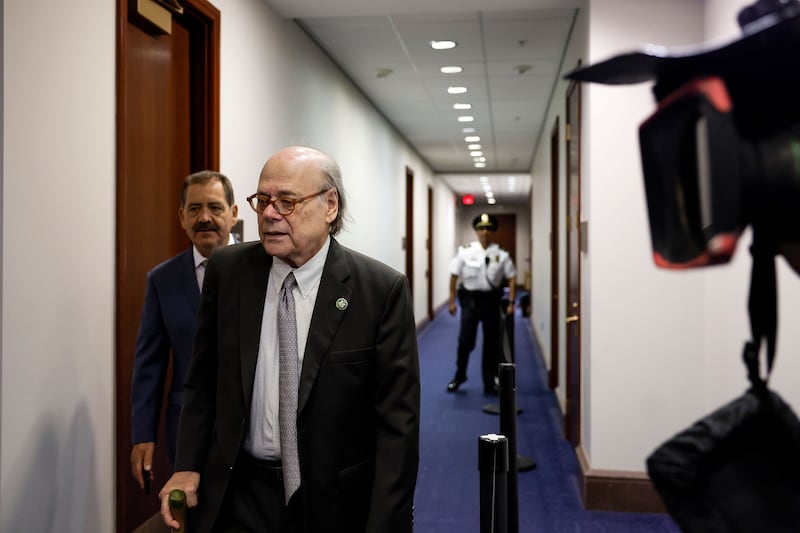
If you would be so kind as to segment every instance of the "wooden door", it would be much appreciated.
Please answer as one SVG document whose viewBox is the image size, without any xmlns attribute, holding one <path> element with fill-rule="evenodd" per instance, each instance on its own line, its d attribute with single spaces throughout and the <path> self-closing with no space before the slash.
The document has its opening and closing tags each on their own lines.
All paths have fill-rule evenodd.
<svg viewBox="0 0 800 533">
<path fill-rule="evenodd" d="M 567 89 L 566 136 L 566 153 L 567 157 L 566 182 L 566 295 L 564 313 L 564 320 L 566 332 L 566 390 L 565 435 L 573 446 L 577 446 L 580 442 L 581 414 L 581 339 L 580 316 L 581 309 L 580 288 L 580 188 L 580 84 L 572 82 Z"/>
<path fill-rule="evenodd" d="M 508 252 L 518 271 L 519 271 L 519 266 L 516 261 L 516 214 L 495 214 L 498 221 L 498 227 L 492 236 L 492 241 Z"/>
<path fill-rule="evenodd" d="M 414 173 L 410 168 L 406 167 L 406 218 L 405 229 L 406 235 L 404 240 L 405 256 L 405 274 L 408 280 L 411 294 L 413 301 L 414 295 L 414 199 Z"/>
<path fill-rule="evenodd" d="M 559 120 L 557 116 L 551 132 L 550 150 L 551 160 L 551 203 L 550 240 L 550 272 L 551 276 L 550 291 L 550 319 L 551 323 L 550 334 L 550 363 L 548 384 L 550 389 L 555 389 L 559 386 L 560 374 L 559 346 L 561 322 L 560 318 L 559 275 L 560 234 L 559 225 L 560 211 L 559 207 L 560 179 L 559 170 L 560 142 Z"/>
<path fill-rule="evenodd" d="M 156 477 L 149 495 L 145 494 L 132 479 L 129 459 L 131 448 L 130 396 L 135 343 L 143 302 L 147 272 L 159 263 L 185 249 L 190 243 L 177 218 L 183 177 L 197 170 L 218 168 L 219 92 L 219 11 L 205 0 L 181 0 L 185 12 L 173 15 L 172 34 L 158 33 L 142 22 L 129 8 L 129 0 L 118 0 L 117 191 L 116 308 L 116 486 L 117 532 L 130 532 L 159 509 L 157 493 L 169 474 L 163 425 L 159 432 L 154 471 Z"/>
</svg>

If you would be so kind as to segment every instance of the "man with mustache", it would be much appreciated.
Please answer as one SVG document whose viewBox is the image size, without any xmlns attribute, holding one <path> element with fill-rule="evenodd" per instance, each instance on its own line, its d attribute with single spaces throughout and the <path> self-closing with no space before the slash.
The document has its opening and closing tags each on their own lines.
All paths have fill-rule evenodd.
<svg viewBox="0 0 800 533">
<path fill-rule="evenodd" d="M 173 353 L 173 372 L 169 390 L 166 420 L 168 455 L 171 468 L 174 464 L 178 420 L 182 403 L 184 379 L 191 355 L 192 345 L 197 328 L 197 317 L 206 261 L 216 249 L 235 242 L 230 232 L 237 220 L 238 208 L 234 201 L 233 188 L 229 179 L 219 172 L 205 170 L 188 175 L 184 180 L 178 214 L 181 224 L 192 244 L 190 248 L 155 267 L 148 273 L 145 299 L 136 346 L 132 388 L 132 438 L 131 467 L 134 478 L 143 489 L 154 477 L 152 469 L 153 458 L 170 353 Z"/>
</svg>

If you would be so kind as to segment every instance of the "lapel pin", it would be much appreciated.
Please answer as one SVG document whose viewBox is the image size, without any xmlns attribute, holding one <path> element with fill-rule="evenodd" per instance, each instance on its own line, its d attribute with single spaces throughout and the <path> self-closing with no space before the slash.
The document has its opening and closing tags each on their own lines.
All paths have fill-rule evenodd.
<svg viewBox="0 0 800 533">
<path fill-rule="evenodd" d="M 344 311 L 348 306 L 348 301 L 344 298 L 338 298 L 335 303 L 336 307 L 339 311 Z"/>
</svg>

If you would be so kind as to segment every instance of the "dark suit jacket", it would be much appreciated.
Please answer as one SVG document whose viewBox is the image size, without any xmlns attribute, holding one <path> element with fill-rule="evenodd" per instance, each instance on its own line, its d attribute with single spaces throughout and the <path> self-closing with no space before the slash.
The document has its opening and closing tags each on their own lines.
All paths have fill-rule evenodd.
<svg viewBox="0 0 800 533">
<path fill-rule="evenodd" d="M 155 442 L 157 434 L 164 387 L 171 349 L 173 354 L 173 376 L 169 389 L 166 425 L 170 463 L 174 460 L 178 421 L 182 401 L 183 383 L 192 353 L 192 345 L 197 327 L 197 319 L 200 297 L 192 251 L 192 247 L 160 264 L 148 273 L 145 298 L 136 345 L 132 387 L 132 443 Z"/>
<path fill-rule="evenodd" d="M 305 531 L 312 533 L 406 533 L 412 531 L 412 508 L 419 456 L 419 371 L 415 324 L 407 280 L 403 275 L 374 260 L 342 247 L 332 238 L 312 316 L 300 379 L 298 409 L 298 446 L 304 498 Z M 258 241 L 217 250 L 207 268 L 194 353 L 187 378 L 180 429 L 176 469 L 200 472 L 199 502 L 192 528 L 199 532 L 208 532 L 216 518 L 248 426 L 264 301 L 272 259 Z M 346 309 L 340 311 L 335 302 L 342 297 L 348 302 Z"/>
</svg>

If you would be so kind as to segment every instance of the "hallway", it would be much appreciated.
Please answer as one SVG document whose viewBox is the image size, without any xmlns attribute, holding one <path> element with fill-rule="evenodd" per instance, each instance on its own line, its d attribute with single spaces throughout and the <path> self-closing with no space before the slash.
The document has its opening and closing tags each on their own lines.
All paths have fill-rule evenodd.
<svg viewBox="0 0 800 533">
<path fill-rule="evenodd" d="M 477 442 L 480 435 L 499 432 L 499 417 L 483 413 L 482 406 L 496 402 L 496 398 L 483 396 L 480 375 L 480 347 L 471 354 L 467 381 L 455 394 L 447 394 L 444 389 L 454 372 L 458 317 L 451 317 L 443 307 L 434 320 L 418 335 L 422 387 L 421 410 L 421 458 L 415 502 L 415 531 L 419 533 L 470 533 L 479 531 L 479 473 L 477 467 Z M 543 532 L 673 533 L 680 530 L 667 515 L 598 512 L 583 510 L 579 494 L 577 461 L 560 428 L 560 413 L 555 396 L 547 387 L 546 371 L 529 322 L 518 310 L 515 319 L 515 342 L 518 407 L 523 411 L 517 416 L 518 438 L 518 454 L 536 461 L 538 468 L 518 474 L 519 508 L 519 529 L 520 533 Z M 482 344 L 479 331 L 478 348 Z"/>
</svg>

